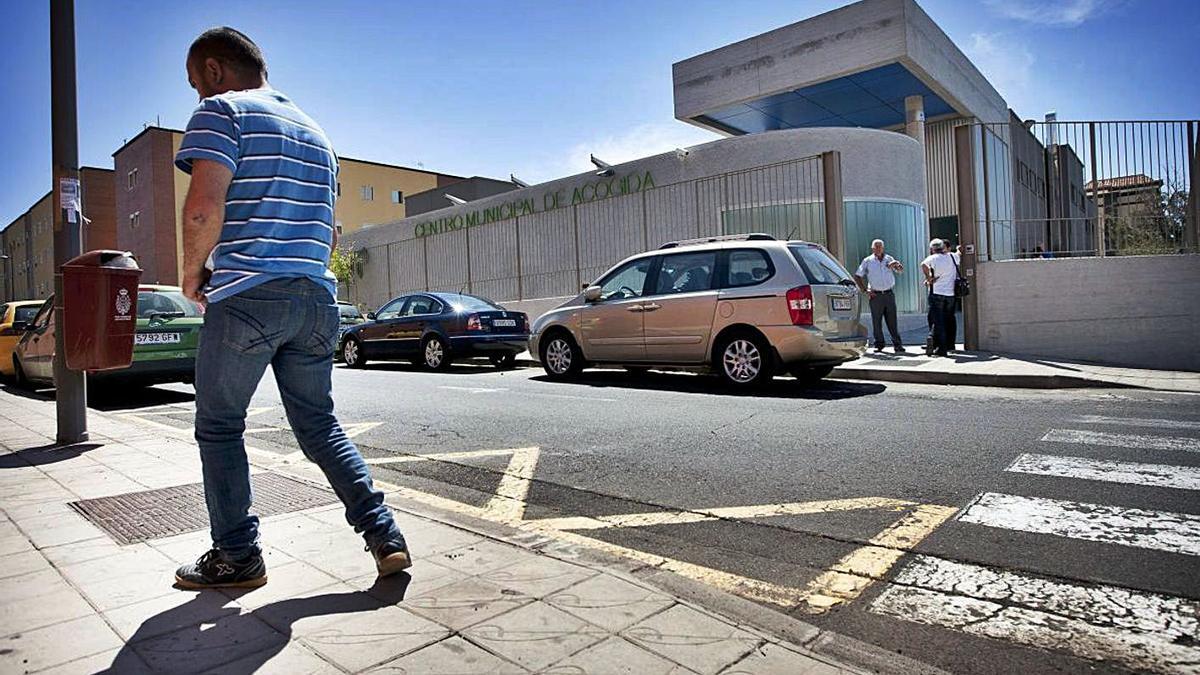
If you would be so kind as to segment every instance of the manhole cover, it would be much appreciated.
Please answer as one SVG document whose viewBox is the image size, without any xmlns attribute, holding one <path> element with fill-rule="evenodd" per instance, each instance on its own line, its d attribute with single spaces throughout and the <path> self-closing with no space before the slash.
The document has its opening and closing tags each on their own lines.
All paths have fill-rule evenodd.
<svg viewBox="0 0 1200 675">
<path fill-rule="evenodd" d="M 202 483 L 192 484 L 72 502 L 70 506 L 121 544 L 129 544 L 208 528 L 208 517 Z M 272 472 L 252 475 L 253 512 L 262 517 L 297 511 L 335 503 L 339 500 L 330 490 Z"/>
</svg>

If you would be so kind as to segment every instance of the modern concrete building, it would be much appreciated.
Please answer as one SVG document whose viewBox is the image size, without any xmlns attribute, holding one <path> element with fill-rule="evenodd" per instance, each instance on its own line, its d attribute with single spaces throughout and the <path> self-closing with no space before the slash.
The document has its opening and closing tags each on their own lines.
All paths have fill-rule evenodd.
<svg viewBox="0 0 1200 675">
<path fill-rule="evenodd" d="M 911 261 L 921 255 L 925 246 L 923 153 L 919 142 L 902 134 L 870 129 L 813 128 L 724 139 L 568 177 L 412 217 L 349 235 L 347 243 L 364 254 L 364 274 L 343 295 L 372 307 L 397 294 L 418 289 L 470 291 L 534 313 L 575 292 L 624 257 L 674 240 L 734 233 L 757 232 L 824 243 L 835 252 L 866 250 L 874 236 L 888 237 L 897 256 Z M 911 310 L 920 306 L 919 278 L 909 273 L 900 287 L 899 304 Z M 836 222 L 827 211 L 828 197 L 839 189 L 842 198 L 835 203 Z"/>
<path fill-rule="evenodd" d="M 148 283 L 179 284 L 182 277 L 182 233 L 181 210 L 191 178 L 174 167 L 173 160 L 183 136 L 182 130 L 149 126 L 113 153 L 116 176 L 115 198 L 117 247 L 135 252 L 143 268 L 143 280 Z M 406 196 L 460 181 L 460 177 L 429 171 L 339 156 L 338 198 L 335 209 L 335 222 L 344 234 L 406 216 Z"/>
<path fill-rule="evenodd" d="M 6 226 L 0 233 L 0 253 L 9 257 L 0 262 L 0 301 L 42 299 L 49 296 L 54 289 L 53 230 L 53 194 L 48 192 L 24 213 Z M 80 171 L 82 213 L 85 219 L 81 228 L 85 249 L 116 247 L 116 230 L 113 201 L 113 170 L 84 166 Z"/>
<path fill-rule="evenodd" d="M 953 42 L 913 0 L 864 0 L 673 64 L 675 115 L 679 120 L 728 135 L 752 134 L 782 129 L 846 126 L 886 129 L 911 135 L 925 146 L 928 193 L 923 203 L 933 234 L 959 241 L 954 128 L 969 123 L 992 124 L 977 141 L 976 161 L 992 161 L 992 182 L 981 205 L 990 200 L 988 215 L 993 220 L 1011 220 L 1012 188 L 1008 170 L 1007 127 L 1010 112 L 1003 98 Z M 987 255 L 987 236 L 980 236 L 981 255 Z"/>
</svg>

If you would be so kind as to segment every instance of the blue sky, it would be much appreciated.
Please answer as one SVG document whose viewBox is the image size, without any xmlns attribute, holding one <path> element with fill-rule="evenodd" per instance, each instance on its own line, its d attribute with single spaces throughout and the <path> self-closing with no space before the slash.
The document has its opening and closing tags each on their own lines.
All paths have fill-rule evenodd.
<svg viewBox="0 0 1200 675">
<path fill-rule="evenodd" d="M 467 175 L 516 176 L 535 183 L 586 169 L 588 152 L 617 162 L 716 137 L 672 119 L 671 63 L 839 6 L 841 0 L 686 0 L 366 2 L 209 0 L 203 3 L 76 0 L 81 165 L 111 167 L 111 153 L 148 122 L 182 128 L 196 101 L 184 75 L 183 57 L 190 40 L 204 28 L 221 24 L 235 25 L 259 42 L 268 57 L 271 83 L 291 96 L 325 127 L 339 153 L 349 156 Z M 1018 113 L 1027 119 L 1056 108 L 1060 119 L 1171 119 L 1200 117 L 1200 48 L 1200 2 L 1187 0 L 923 0 L 919 3 L 977 65 Z M 8 224 L 50 188 L 48 3 L 43 0 L 2 0 L 4 21 L 0 25 L 1 149 L 0 226 Z"/>
</svg>

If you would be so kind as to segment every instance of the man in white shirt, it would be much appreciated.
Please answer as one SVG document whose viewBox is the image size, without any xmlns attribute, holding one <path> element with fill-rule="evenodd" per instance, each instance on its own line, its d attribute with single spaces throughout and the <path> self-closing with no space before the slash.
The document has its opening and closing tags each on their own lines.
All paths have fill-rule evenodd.
<svg viewBox="0 0 1200 675">
<path fill-rule="evenodd" d="M 876 239 L 872 243 L 872 254 L 863 259 L 854 275 L 856 283 L 862 291 L 868 293 L 872 322 L 875 352 L 882 352 L 884 347 L 883 323 L 885 319 L 896 353 L 905 353 L 898 328 L 896 304 L 894 293 L 895 273 L 903 273 L 903 265 L 885 252 L 884 240 Z"/>
<path fill-rule="evenodd" d="M 930 243 L 931 254 L 920 264 L 927 285 L 930 289 L 929 298 L 929 319 L 933 329 L 933 348 L 937 356 L 948 356 L 955 346 L 956 331 L 955 310 L 955 283 L 958 277 L 957 260 L 946 249 L 945 243 L 939 239 L 933 239 Z"/>
</svg>

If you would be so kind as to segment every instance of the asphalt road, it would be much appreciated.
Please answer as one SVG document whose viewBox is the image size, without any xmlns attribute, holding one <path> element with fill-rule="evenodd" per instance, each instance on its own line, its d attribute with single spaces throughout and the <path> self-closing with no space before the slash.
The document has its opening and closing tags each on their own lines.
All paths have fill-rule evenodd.
<svg viewBox="0 0 1200 675">
<path fill-rule="evenodd" d="M 1036 391 L 832 381 L 807 389 L 786 378 L 756 396 L 721 393 L 712 378 L 682 374 L 592 371 L 576 384 L 550 383 L 537 371 L 463 366 L 445 374 L 425 374 L 403 364 L 378 364 L 363 370 L 334 369 L 338 414 L 383 480 L 481 507 L 496 492 L 511 458 L 503 454 L 395 462 L 401 456 L 540 447 L 526 499 L 525 520 L 574 517 L 581 535 L 713 571 L 713 578 L 747 580 L 748 596 L 799 618 L 957 673 L 1194 671 L 1200 659 L 1200 397 L 1133 390 Z M 268 377 L 256 396 L 248 426 L 252 445 L 280 452 L 295 452 L 275 386 Z M 105 404 L 161 423 L 191 425 L 190 387 L 155 389 L 138 399 Z M 770 589 L 793 592 L 782 608 L 771 601 Z"/>
</svg>

